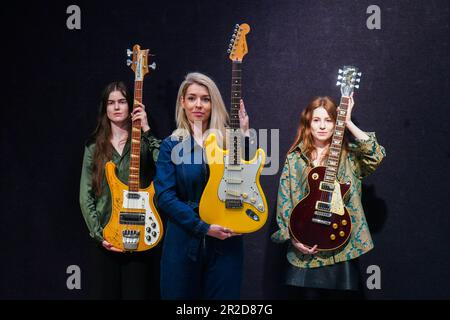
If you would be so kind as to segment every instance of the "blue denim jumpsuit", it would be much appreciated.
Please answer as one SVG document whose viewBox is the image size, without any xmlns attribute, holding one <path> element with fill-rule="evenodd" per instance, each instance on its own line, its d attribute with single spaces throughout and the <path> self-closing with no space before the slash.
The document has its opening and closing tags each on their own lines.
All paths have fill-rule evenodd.
<svg viewBox="0 0 450 320">
<path fill-rule="evenodd" d="M 166 222 L 161 263 L 161 299 L 239 299 L 242 276 L 243 260 L 243 243 L 242 236 L 237 236 L 221 240 L 206 235 L 210 225 L 201 220 L 198 214 L 198 207 L 201 196 L 208 179 L 209 171 L 203 156 L 203 148 L 198 145 L 192 137 L 185 138 L 182 142 L 178 137 L 170 136 L 162 142 L 156 166 L 157 172 L 154 182 L 156 192 L 155 201 L 159 210 Z M 172 153 L 177 156 L 172 158 Z"/>
</svg>

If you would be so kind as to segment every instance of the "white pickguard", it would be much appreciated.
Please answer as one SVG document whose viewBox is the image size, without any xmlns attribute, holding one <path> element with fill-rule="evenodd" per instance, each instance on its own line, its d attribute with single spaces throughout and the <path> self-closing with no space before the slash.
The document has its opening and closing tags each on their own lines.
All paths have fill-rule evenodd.
<svg viewBox="0 0 450 320">
<path fill-rule="evenodd" d="M 256 208 L 259 212 L 264 212 L 265 210 L 263 199 L 257 186 L 256 180 L 257 174 L 262 162 L 262 155 L 260 152 L 257 161 L 249 164 L 243 163 L 240 164 L 241 170 L 237 171 L 228 169 L 228 155 L 224 156 L 225 167 L 223 176 L 220 183 L 218 191 L 218 196 L 221 201 L 225 201 L 227 199 L 236 199 L 248 203 Z M 242 181 L 239 183 L 230 183 L 233 182 Z"/>
<path fill-rule="evenodd" d="M 159 239 L 160 235 L 160 226 L 150 206 L 149 200 L 149 196 L 148 192 L 142 192 L 144 191 L 136 192 L 131 192 L 134 194 L 139 194 L 139 199 L 128 199 L 129 190 L 123 190 L 123 209 L 132 209 L 145 210 L 145 224 L 144 228 L 145 232 L 144 236 L 144 240 L 147 245 L 153 245 Z"/>
<path fill-rule="evenodd" d="M 345 213 L 344 208 L 343 200 L 341 194 L 340 184 L 336 181 L 334 181 L 334 189 L 332 194 L 331 205 L 331 212 L 342 216 Z"/>
</svg>

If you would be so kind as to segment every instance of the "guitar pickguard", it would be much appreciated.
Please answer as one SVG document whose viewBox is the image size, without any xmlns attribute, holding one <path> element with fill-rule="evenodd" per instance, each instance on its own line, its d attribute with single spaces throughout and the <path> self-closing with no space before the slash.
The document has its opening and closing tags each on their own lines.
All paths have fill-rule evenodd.
<svg viewBox="0 0 450 320">
<path fill-rule="evenodd" d="M 240 200 L 254 206 L 258 211 L 263 212 L 265 211 L 264 201 L 256 183 L 257 174 L 263 161 L 262 155 L 260 154 L 255 162 L 246 163 L 242 162 L 239 166 L 241 170 L 233 170 L 232 166 L 228 166 L 228 155 L 224 155 L 225 166 L 223 176 L 220 182 L 218 192 L 218 196 L 221 201 L 225 201 L 227 199 L 233 199 Z"/>
<path fill-rule="evenodd" d="M 338 215 L 344 215 L 345 211 L 344 210 L 344 206 L 341 191 L 340 184 L 336 181 L 334 181 L 334 189 L 332 194 L 331 205 L 331 212 Z"/>
<path fill-rule="evenodd" d="M 149 204 L 149 193 L 144 191 L 134 192 L 130 192 L 127 190 L 123 190 L 123 201 L 122 208 L 121 212 L 125 212 L 129 211 L 130 214 L 138 212 L 145 212 L 144 219 L 144 228 L 145 232 L 144 237 L 145 244 L 152 245 L 159 240 L 161 231 L 159 225 L 158 220 L 156 217 Z"/>
</svg>

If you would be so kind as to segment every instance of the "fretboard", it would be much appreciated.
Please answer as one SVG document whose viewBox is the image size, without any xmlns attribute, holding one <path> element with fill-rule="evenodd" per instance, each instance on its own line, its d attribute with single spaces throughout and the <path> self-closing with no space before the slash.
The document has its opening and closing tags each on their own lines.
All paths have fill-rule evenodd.
<svg viewBox="0 0 450 320">
<path fill-rule="evenodd" d="M 227 141 L 229 153 L 229 164 L 234 165 L 240 165 L 241 155 L 241 141 L 240 126 L 239 113 L 241 96 L 242 74 L 242 65 L 240 61 L 232 61 L 232 72 L 231 95 L 230 124 L 230 128 L 228 134 L 228 141 Z"/>
<path fill-rule="evenodd" d="M 132 123 L 131 144 L 129 180 L 128 181 L 129 191 L 134 192 L 139 191 L 140 179 L 140 151 L 141 129 L 141 120 L 137 120 Z M 136 80 L 134 88 L 134 100 L 142 104 L 142 97 L 143 81 Z M 133 110 L 135 109 L 134 102 L 133 103 Z"/>
<path fill-rule="evenodd" d="M 345 121 L 347 112 L 349 97 L 341 97 L 340 103 L 337 109 L 337 117 L 333 135 L 330 147 L 328 158 L 326 162 L 326 167 L 325 176 L 324 180 L 328 182 L 334 183 L 338 170 L 339 166 L 339 162 L 342 149 L 343 138 L 345 130 Z"/>
</svg>

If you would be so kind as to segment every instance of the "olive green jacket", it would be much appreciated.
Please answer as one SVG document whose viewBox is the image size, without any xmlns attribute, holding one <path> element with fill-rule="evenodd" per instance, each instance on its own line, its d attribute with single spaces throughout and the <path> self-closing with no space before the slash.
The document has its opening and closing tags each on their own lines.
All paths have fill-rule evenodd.
<svg viewBox="0 0 450 320">
<path fill-rule="evenodd" d="M 110 219 L 111 211 L 111 196 L 105 174 L 104 176 L 101 195 L 97 198 L 93 192 L 92 177 L 93 159 L 95 147 L 95 143 L 90 143 L 85 147 L 80 184 L 80 193 L 79 198 L 81 210 L 89 231 L 91 237 L 99 241 L 103 241 L 103 229 Z M 159 152 L 160 140 L 151 135 L 150 130 L 141 134 L 140 182 L 142 188 L 148 187 L 153 179 L 155 172 L 155 165 Z M 128 184 L 128 180 L 130 160 L 130 151 L 131 143 L 129 138 L 121 155 L 113 148 L 112 160 L 116 166 L 116 175 L 123 183 Z"/>
<path fill-rule="evenodd" d="M 352 226 L 352 233 L 348 242 L 343 246 L 335 251 L 327 252 L 320 252 L 314 255 L 303 254 L 294 247 L 289 240 L 287 259 L 292 265 L 303 268 L 313 268 L 332 264 L 353 259 L 367 252 L 373 248 L 373 244 L 361 201 L 361 179 L 374 172 L 386 154 L 384 148 L 378 144 L 374 133 L 368 133 L 369 140 L 356 140 L 348 145 L 349 153 L 342 153 L 337 178 L 341 182 L 351 182 L 351 186 L 344 199 L 344 204 L 351 218 Z M 278 193 L 276 218 L 279 230 L 271 236 L 273 242 L 282 243 L 290 239 L 289 226 L 289 217 L 296 204 L 309 193 L 307 178 L 309 170 L 313 166 L 311 161 L 307 158 L 302 149 L 302 142 L 296 149 L 288 154 L 281 174 Z"/>
</svg>

